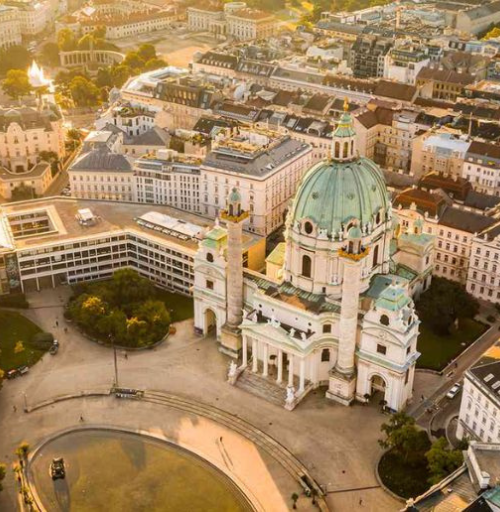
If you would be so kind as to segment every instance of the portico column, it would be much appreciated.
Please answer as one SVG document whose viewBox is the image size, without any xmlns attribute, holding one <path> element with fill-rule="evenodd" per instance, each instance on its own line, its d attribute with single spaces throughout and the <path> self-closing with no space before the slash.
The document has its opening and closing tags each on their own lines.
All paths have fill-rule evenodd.
<svg viewBox="0 0 500 512">
<path fill-rule="evenodd" d="M 263 376 L 267 377 L 268 375 L 268 353 L 269 345 L 266 343 L 264 343 L 263 352 Z"/>
<path fill-rule="evenodd" d="M 258 343 L 256 339 L 254 337 L 252 344 L 252 370 L 255 374 L 256 373 L 258 369 Z"/>
<path fill-rule="evenodd" d="M 293 386 L 294 365 L 294 356 L 292 355 L 287 356 L 289 357 L 288 376 L 288 386 Z"/>
<path fill-rule="evenodd" d="M 242 366 L 245 367 L 246 367 L 248 363 L 247 344 L 247 336 L 243 336 L 242 345 L 243 345 L 242 348 L 243 352 L 242 353 Z"/>
<path fill-rule="evenodd" d="M 282 382 L 283 372 L 283 353 L 281 349 L 279 349 L 278 354 L 278 369 L 277 380 L 276 378 L 277 383 L 281 383 Z"/>
<path fill-rule="evenodd" d="M 301 359 L 300 362 L 300 374 L 299 389 L 299 393 L 303 392 L 305 388 L 305 359 Z"/>
</svg>

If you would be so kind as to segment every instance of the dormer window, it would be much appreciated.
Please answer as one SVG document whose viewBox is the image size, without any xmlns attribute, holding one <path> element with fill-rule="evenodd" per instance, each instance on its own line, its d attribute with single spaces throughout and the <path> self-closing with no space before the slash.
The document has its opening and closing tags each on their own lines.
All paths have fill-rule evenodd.
<svg viewBox="0 0 500 512">
<path fill-rule="evenodd" d="M 313 232 L 313 226 L 311 222 L 307 221 L 304 224 L 304 232 L 309 235 L 310 234 Z"/>
<path fill-rule="evenodd" d="M 214 257 L 212 253 L 210 252 L 208 252 L 206 256 L 206 260 L 211 263 L 214 261 Z"/>
<path fill-rule="evenodd" d="M 385 315 L 381 315 L 380 319 L 380 323 L 385 326 L 388 326 L 390 323 L 389 317 L 388 316 L 384 314 Z"/>
</svg>

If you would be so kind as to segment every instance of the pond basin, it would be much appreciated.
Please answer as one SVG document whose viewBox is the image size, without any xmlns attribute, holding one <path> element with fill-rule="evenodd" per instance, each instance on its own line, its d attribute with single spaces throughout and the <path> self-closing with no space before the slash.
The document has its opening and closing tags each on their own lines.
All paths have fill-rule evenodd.
<svg viewBox="0 0 500 512">
<path fill-rule="evenodd" d="M 43 506 L 48 512 L 118 512 L 244 512 L 255 510 L 231 479 L 208 462 L 176 445 L 149 437 L 117 430 L 94 429 L 88 428 L 63 434 L 47 442 L 35 453 L 29 468 L 30 479 Z M 50 475 L 50 466 L 52 458 L 63 457 L 66 471 L 66 478 L 53 481 Z"/>
</svg>

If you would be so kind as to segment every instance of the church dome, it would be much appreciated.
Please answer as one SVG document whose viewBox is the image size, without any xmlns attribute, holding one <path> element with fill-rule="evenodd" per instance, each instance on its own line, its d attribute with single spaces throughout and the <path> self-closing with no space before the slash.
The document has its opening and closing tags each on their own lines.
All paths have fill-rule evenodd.
<svg viewBox="0 0 500 512">
<path fill-rule="evenodd" d="M 292 211 L 292 222 L 296 223 L 308 219 L 315 224 L 318 231 L 325 231 L 330 236 L 346 229 L 351 221 L 357 220 L 356 224 L 363 228 L 368 224 L 374 225 L 385 219 L 390 207 L 390 203 L 384 178 L 378 166 L 369 159 L 357 156 L 355 148 L 355 136 L 350 115 L 345 112 L 333 136 L 332 145 L 333 153 L 332 157 L 313 166 L 305 176 L 296 194 Z"/>
<path fill-rule="evenodd" d="M 378 167 L 371 160 L 364 158 L 359 158 L 349 162 L 322 162 L 314 166 L 305 177 L 296 195 L 293 210 L 293 221 L 300 221 L 307 218 L 314 222 L 319 230 L 326 230 L 329 235 L 344 229 L 351 219 L 357 219 L 362 227 L 369 223 L 373 224 L 379 211 L 386 212 L 390 206 L 385 182 L 382 174 Z"/>
</svg>

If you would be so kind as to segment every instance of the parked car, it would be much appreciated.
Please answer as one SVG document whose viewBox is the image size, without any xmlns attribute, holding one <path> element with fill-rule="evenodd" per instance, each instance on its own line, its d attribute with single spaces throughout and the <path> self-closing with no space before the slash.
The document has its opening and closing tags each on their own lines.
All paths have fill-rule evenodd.
<svg viewBox="0 0 500 512">
<path fill-rule="evenodd" d="M 65 469 L 64 462 L 63 458 L 54 458 L 51 463 L 50 470 L 51 476 L 53 480 L 60 479 L 64 479 L 65 477 Z"/>
<path fill-rule="evenodd" d="M 28 373 L 29 371 L 29 367 L 27 366 L 21 366 L 17 368 L 19 375 L 23 375 Z"/>
<path fill-rule="evenodd" d="M 19 371 L 16 369 L 11 369 L 6 372 L 6 378 L 8 379 L 12 379 L 18 376 L 19 375 Z"/>
<path fill-rule="evenodd" d="M 461 388 L 461 384 L 460 383 L 456 383 L 449 391 L 446 395 L 447 398 L 452 399 L 458 394 Z"/>
<path fill-rule="evenodd" d="M 59 348 L 59 344 L 58 340 L 54 340 L 52 345 L 49 350 L 50 354 L 53 355 L 54 355 L 58 352 Z"/>
</svg>

